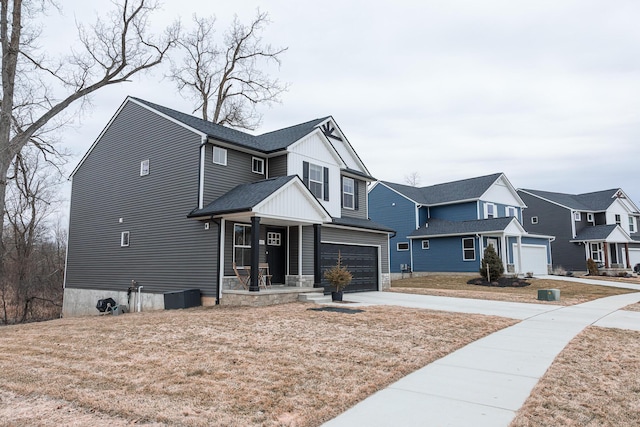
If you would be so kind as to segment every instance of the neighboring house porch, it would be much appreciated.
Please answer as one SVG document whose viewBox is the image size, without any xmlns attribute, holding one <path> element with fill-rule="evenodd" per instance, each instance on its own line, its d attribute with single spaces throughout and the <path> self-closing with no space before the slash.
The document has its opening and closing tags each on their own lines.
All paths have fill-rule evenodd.
<svg viewBox="0 0 640 427">
<path fill-rule="evenodd" d="M 592 258 L 597 264 L 599 269 L 602 273 L 610 273 L 614 274 L 621 271 L 632 270 L 634 266 L 631 254 L 635 252 L 640 246 L 640 242 L 635 241 L 618 225 L 599 225 L 582 229 L 578 235 L 570 242 L 583 246 L 586 259 Z"/>
</svg>

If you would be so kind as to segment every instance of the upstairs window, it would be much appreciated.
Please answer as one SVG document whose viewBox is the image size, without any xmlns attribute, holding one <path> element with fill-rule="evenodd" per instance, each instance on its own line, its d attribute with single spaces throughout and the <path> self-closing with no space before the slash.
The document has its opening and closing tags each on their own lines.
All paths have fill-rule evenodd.
<svg viewBox="0 0 640 427">
<path fill-rule="evenodd" d="M 615 224 L 619 226 L 621 225 L 621 215 L 619 214 L 615 214 Z"/>
<path fill-rule="evenodd" d="M 215 146 L 213 148 L 213 163 L 221 165 L 227 165 L 227 150 L 223 148 Z"/>
<path fill-rule="evenodd" d="M 409 249 L 409 243 L 407 242 L 401 242 L 397 243 L 397 250 L 400 251 L 408 251 Z"/>
<path fill-rule="evenodd" d="M 253 157 L 252 160 L 252 172 L 255 173 L 259 174 L 264 175 L 264 159 L 255 157 Z"/>
<path fill-rule="evenodd" d="M 485 219 L 490 219 L 495 218 L 497 217 L 496 212 L 496 205 L 491 203 L 485 203 L 484 207 L 485 213 Z"/>
<path fill-rule="evenodd" d="M 321 200 L 329 201 L 329 169 L 318 165 L 307 162 L 303 162 L 303 182 L 315 197 Z"/>
<path fill-rule="evenodd" d="M 538 216 L 532 216 L 531 219 L 531 224 L 538 224 Z"/>
<path fill-rule="evenodd" d="M 576 211 L 575 213 L 574 211 L 574 220 L 577 222 L 581 221 L 581 213 Z"/>
<path fill-rule="evenodd" d="M 593 213 L 587 213 L 587 221 L 591 223 L 595 223 L 595 218 Z"/>
<path fill-rule="evenodd" d="M 140 168 L 140 176 L 144 176 L 149 175 L 149 159 L 144 159 L 146 160 L 141 161 Z"/>
<path fill-rule="evenodd" d="M 517 210 L 515 207 L 507 206 L 505 209 L 506 216 L 509 217 L 517 217 Z"/>
<path fill-rule="evenodd" d="M 428 250 L 429 248 L 429 240 L 422 240 L 422 249 L 424 250 Z"/>
<path fill-rule="evenodd" d="M 343 207 L 347 209 L 355 209 L 355 181 L 353 178 L 343 177 Z"/>
<path fill-rule="evenodd" d="M 635 233 L 636 229 L 635 224 L 634 217 L 630 216 L 629 216 L 629 229 L 630 233 Z"/>
</svg>

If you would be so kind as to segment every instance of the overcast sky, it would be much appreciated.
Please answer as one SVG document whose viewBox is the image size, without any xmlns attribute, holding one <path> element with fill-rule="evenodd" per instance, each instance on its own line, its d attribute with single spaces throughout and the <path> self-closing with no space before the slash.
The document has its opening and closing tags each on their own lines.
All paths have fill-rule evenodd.
<svg viewBox="0 0 640 427">
<path fill-rule="evenodd" d="M 640 2 L 636 0 L 596 1 L 535 0 L 349 1 L 255 1 L 167 0 L 153 23 L 167 23 L 180 16 L 187 26 L 193 13 L 217 16 L 221 35 L 235 13 L 247 23 L 258 8 L 269 13 L 272 22 L 263 35 L 274 46 L 288 46 L 277 77 L 292 84 L 279 105 L 263 109 L 262 133 L 331 114 L 371 172 L 378 179 L 404 183 L 406 175 L 418 171 L 423 186 L 503 171 L 516 188 L 581 193 L 620 187 L 640 206 Z M 69 165 L 70 172 L 128 94 L 186 112 L 192 112 L 192 104 L 178 95 L 175 85 L 158 73 L 137 77 L 134 82 L 107 89 L 93 97 L 93 108 L 84 115 L 81 125 L 63 133 L 64 146 L 75 154 Z M 74 33 L 73 19 L 87 22 L 111 7 L 109 0 L 67 0 L 63 2 L 65 18 L 50 17 L 46 31 L 55 28 L 56 36 L 72 42 Z"/>
</svg>

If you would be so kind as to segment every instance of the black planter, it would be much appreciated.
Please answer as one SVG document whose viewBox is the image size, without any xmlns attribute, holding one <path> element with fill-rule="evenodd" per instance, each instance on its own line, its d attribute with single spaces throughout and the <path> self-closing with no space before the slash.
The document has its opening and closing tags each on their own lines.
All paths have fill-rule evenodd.
<svg viewBox="0 0 640 427">
<path fill-rule="evenodd" d="M 332 296 L 332 301 L 342 301 L 343 299 L 343 291 L 333 292 L 333 291 L 331 292 Z"/>
</svg>

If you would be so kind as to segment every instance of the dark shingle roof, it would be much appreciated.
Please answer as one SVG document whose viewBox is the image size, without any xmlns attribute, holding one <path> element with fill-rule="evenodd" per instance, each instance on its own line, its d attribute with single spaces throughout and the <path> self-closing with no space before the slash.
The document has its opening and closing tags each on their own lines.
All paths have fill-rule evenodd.
<svg viewBox="0 0 640 427">
<path fill-rule="evenodd" d="M 395 231 L 395 230 L 372 221 L 367 219 L 361 219 L 355 218 L 344 217 L 340 218 L 333 218 L 332 224 L 353 227 L 368 229 L 373 230 L 382 231 L 391 233 Z"/>
<path fill-rule="evenodd" d="M 287 147 L 312 131 L 317 126 L 329 118 L 328 116 L 282 129 L 256 136 L 197 118 L 197 117 L 187 114 L 153 103 L 132 96 L 131 98 L 207 135 L 208 137 L 243 147 L 266 153 L 277 151 Z"/>
<path fill-rule="evenodd" d="M 578 241 L 604 240 L 616 229 L 616 225 L 600 225 L 596 226 L 592 226 L 584 228 L 573 240 Z"/>
<path fill-rule="evenodd" d="M 202 209 L 196 209 L 189 213 L 187 217 L 198 217 L 222 214 L 225 213 L 251 211 L 253 207 L 264 200 L 292 179 L 298 178 L 295 176 L 285 176 L 259 181 L 253 183 L 238 185 Z"/>
<path fill-rule="evenodd" d="M 409 235 L 411 237 L 422 237 L 437 236 L 454 235 L 471 234 L 491 232 L 499 232 L 505 230 L 508 225 L 516 218 L 513 217 L 503 217 L 499 218 L 487 219 L 480 220 L 458 221 L 450 221 L 438 219 L 432 219 L 428 221 L 427 226 L 422 226 Z"/>
<path fill-rule="evenodd" d="M 570 194 L 543 191 L 527 189 L 522 189 L 526 192 L 548 200 L 574 210 L 585 211 L 604 211 L 615 201 L 614 196 L 620 189 L 612 189 L 588 193 L 574 195 Z"/>
<path fill-rule="evenodd" d="M 424 187 L 415 187 L 382 181 L 386 185 L 418 203 L 425 205 L 437 205 L 466 200 L 477 200 L 491 187 L 499 177 L 503 175 L 502 173 L 496 173 L 490 175 L 472 178 Z"/>
</svg>

